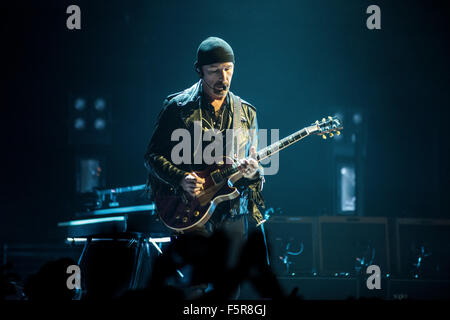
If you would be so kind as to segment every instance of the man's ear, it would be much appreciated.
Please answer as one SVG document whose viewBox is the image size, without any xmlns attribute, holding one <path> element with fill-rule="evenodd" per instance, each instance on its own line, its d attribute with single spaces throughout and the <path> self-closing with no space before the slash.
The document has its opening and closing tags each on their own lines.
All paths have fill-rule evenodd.
<svg viewBox="0 0 450 320">
<path fill-rule="evenodd" d="M 199 64 L 195 63 L 195 69 L 200 78 L 204 77 L 203 76 L 203 72 L 200 66 L 197 65 Z"/>
</svg>

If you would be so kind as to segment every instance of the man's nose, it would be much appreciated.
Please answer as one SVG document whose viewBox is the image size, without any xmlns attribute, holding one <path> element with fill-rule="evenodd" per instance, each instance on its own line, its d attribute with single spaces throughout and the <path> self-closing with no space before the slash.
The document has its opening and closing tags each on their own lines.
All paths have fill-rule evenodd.
<svg viewBox="0 0 450 320">
<path fill-rule="evenodd" d="M 225 80 L 227 75 L 226 71 L 223 69 L 220 74 L 220 78 L 221 80 Z"/>
</svg>

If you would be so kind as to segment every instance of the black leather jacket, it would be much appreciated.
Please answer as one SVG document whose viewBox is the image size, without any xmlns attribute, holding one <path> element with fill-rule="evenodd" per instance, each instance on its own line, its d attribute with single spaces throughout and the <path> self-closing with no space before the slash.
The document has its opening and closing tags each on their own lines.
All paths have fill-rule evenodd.
<svg viewBox="0 0 450 320">
<path fill-rule="evenodd" d="M 201 91 L 201 81 L 181 92 L 170 95 L 165 99 L 162 110 L 159 115 L 157 123 L 144 157 L 144 163 L 149 172 L 148 182 L 151 192 L 152 200 L 156 192 L 179 192 L 181 180 L 187 172 L 203 170 L 206 165 L 184 164 L 175 165 L 170 161 L 172 148 L 180 141 L 171 141 L 172 132 L 179 128 L 187 129 L 194 138 L 194 121 L 201 121 L 202 116 L 201 103 L 202 96 Z M 264 179 L 262 173 L 262 167 L 260 167 L 258 178 L 251 180 L 244 178 L 240 179 L 237 184 L 242 196 L 231 202 L 232 214 L 245 214 L 251 212 L 256 222 L 261 222 L 263 218 L 257 206 L 264 207 L 264 202 L 261 192 Z M 241 125 L 240 149 L 248 153 L 250 146 L 257 146 L 257 130 L 256 109 L 246 101 L 242 100 Z M 232 111 L 227 116 L 226 123 L 232 123 Z"/>
</svg>

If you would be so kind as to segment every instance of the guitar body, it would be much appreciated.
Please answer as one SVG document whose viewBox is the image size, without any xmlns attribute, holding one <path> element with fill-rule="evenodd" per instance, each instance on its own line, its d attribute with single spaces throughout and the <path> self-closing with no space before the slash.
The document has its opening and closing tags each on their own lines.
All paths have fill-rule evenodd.
<svg viewBox="0 0 450 320">
<path fill-rule="evenodd" d="M 188 193 L 166 195 L 156 194 L 155 198 L 156 210 L 162 222 L 170 229 L 180 232 L 192 231 L 204 225 L 209 219 L 217 207 L 221 202 L 234 199 L 239 196 L 239 191 L 232 185 L 243 176 L 238 172 L 228 178 L 222 177 L 221 171 L 232 166 L 226 162 L 230 163 L 226 157 L 223 164 L 215 164 L 202 171 L 194 172 L 200 177 L 205 179 L 204 188 L 196 198 L 192 198 Z"/>
</svg>

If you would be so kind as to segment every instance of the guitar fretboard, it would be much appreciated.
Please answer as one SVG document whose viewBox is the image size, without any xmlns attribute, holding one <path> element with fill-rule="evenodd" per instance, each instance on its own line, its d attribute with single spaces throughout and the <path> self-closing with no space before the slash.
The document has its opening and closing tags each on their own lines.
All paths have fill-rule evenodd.
<svg viewBox="0 0 450 320">
<path fill-rule="evenodd" d="M 308 128 L 304 128 L 278 141 L 260 150 L 257 154 L 256 158 L 258 162 L 266 158 L 295 143 L 309 135 L 311 130 L 309 126 Z"/>
<path fill-rule="evenodd" d="M 317 126 L 309 126 L 298 131 L 270 145 L 262 149 L 257 153 L 256 160 L 259 162 L 264 159 L 269 157 L 283 149 L 299 141 L 317 130 Z M 239 171 L 238 164 L 234 163 L 233 165 L 220 171 L 221 177 L 228 177 Z"/>
</svg>

